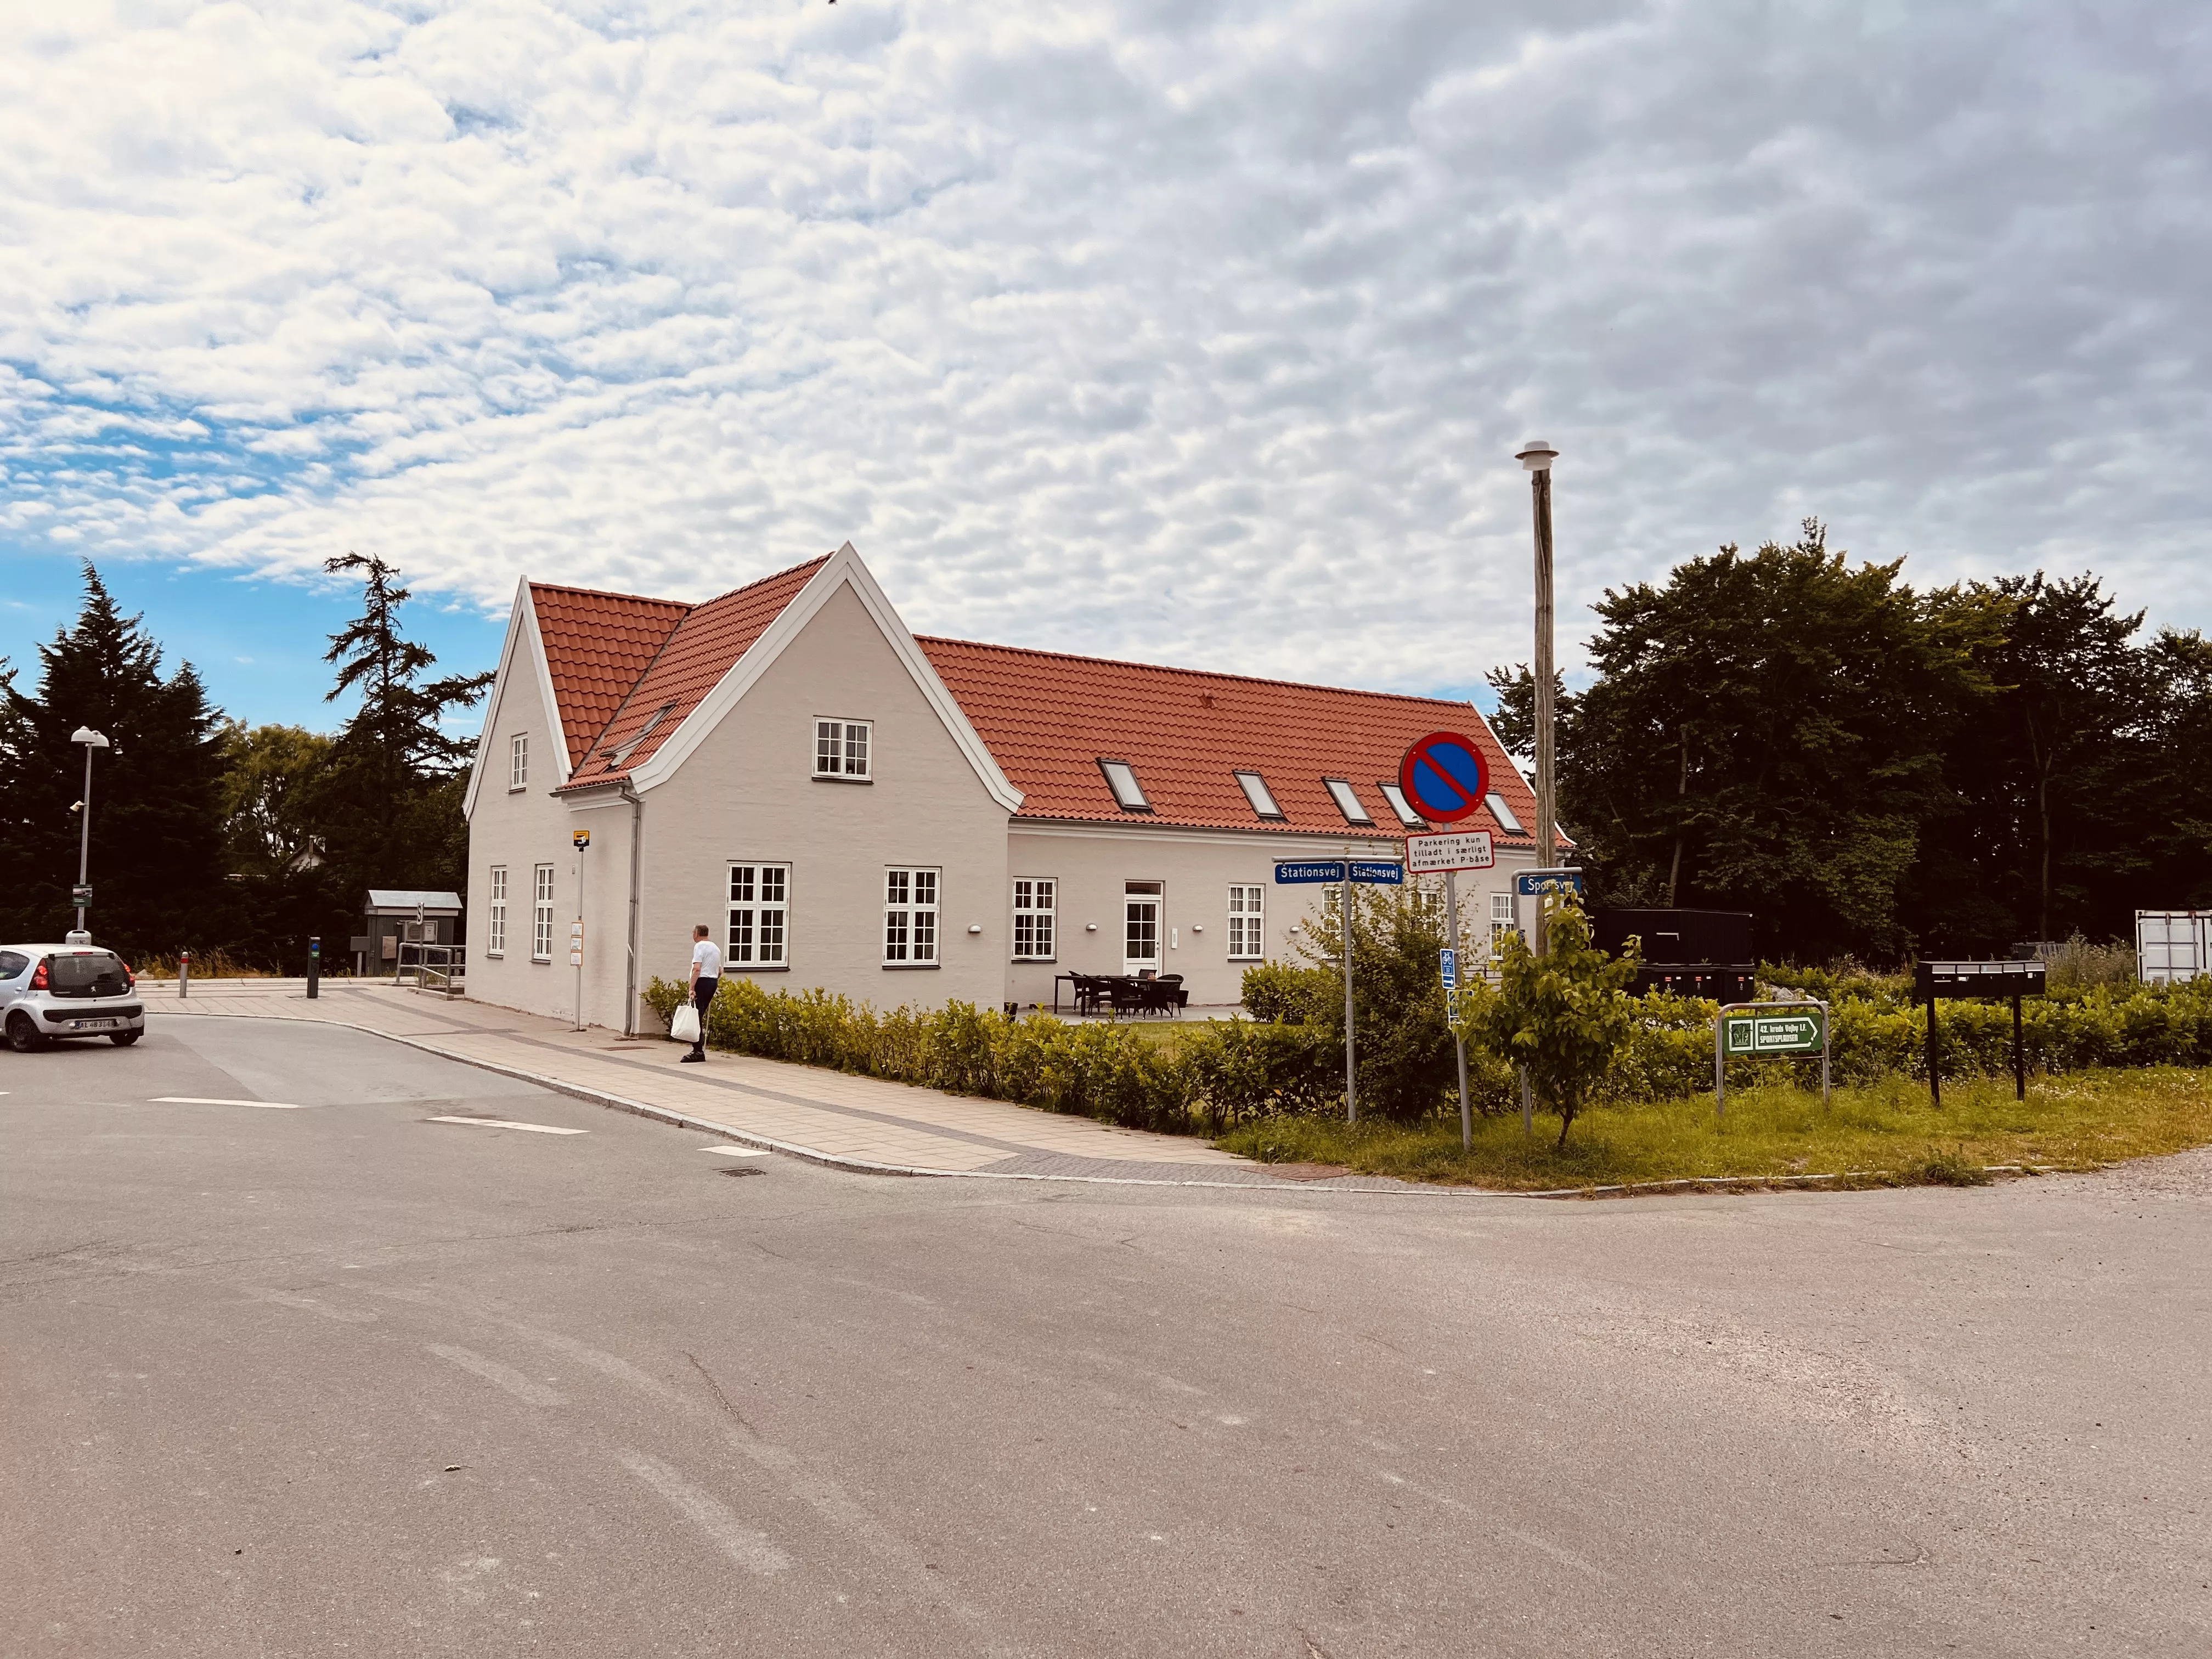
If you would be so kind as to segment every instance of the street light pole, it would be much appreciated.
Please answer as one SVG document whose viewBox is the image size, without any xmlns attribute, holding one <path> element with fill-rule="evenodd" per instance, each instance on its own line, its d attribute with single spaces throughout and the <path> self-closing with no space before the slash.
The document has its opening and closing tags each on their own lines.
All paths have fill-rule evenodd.
<svg viewBox="0 0 2212 1659">
<path fill-rule="evenodd" d="M 111 747 L 110 739 L 102 733 L 88 727 L 79 727 L 72 735 L 72 741 L 85 747 L 85 769 L 82 794 L 79 805 L 82 820 L 81 828 L 80 866 L 77 886 L 80 890 L 88 884 L 88 854 L 92 783 L 93 750 Z M 76 905 L 76 933 L 84 934 L 87 906 L 82 903 Z"/>
<path fill-rule="evenodd" d="M 1556 854 L 1553 550 L 1550 471 L 1558 452 L 1543 440 L 1530 440 L 1516 454 L 1530 475 L 1534 521 L 1535 622 L 1534 676 L 1537 867 L 1549 868 Z M 1542 896 L 1539 895 L 1533 927 L 1534 951 L 1540 956 L 1548 953 L 1548 939 Z"/>
</svg>

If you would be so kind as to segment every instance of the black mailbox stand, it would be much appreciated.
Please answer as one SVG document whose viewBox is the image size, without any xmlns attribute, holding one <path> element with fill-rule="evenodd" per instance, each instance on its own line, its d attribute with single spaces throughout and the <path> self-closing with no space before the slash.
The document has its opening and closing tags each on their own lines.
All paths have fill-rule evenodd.
<svg viewBox="0 0 2212 1659">
<path fill-rule="evenodd" d="M 1941 1107 L 1936 1003 L 1940 998 L 2010 998 L 2014 1018 L 2013 1053 L 2016 1099 L 2025 1100 L 2025 1074 L 2022 996 L 2044 994 L 2047 985 L 2045 964 L 2039 961 L 1947 962 L 1922 961 L 1916 965 L 1914 1000 L 1927 1003 L 1926 1052 L 1932 1104 Z"/>
</svg>

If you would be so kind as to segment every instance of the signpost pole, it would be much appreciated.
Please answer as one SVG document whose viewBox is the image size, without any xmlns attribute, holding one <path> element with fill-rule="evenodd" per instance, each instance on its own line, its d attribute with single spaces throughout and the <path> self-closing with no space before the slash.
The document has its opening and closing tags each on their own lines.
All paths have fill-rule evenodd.
<svg viewBox="0 0 2212 1659">
<path fill-rule="evenodd" d="M 573 837 L 577 856 L 577 899 L 578 911 L 574 954 L 576 969 L 575 1030 L 586 1030 L 584 1000 L 583 934 L 586 855 L 590 838 L 589 831 L 577 831 Z"/>
<path fill-rule="evenodd" d="M 1455 1025 L 1454 1034 L 1463 1151 L 1472 1151 L 1472 1120 L 1464 1042 Z M 1458 977 L 1456 966 L 1462 945 L 1456 895 L 1456 871 L 1446 872 L 1447 920 L 1455 964 L 1455 981 Z M 1448 996 L 1448 1012 L 1451 1012 L 1457 997 Z"/>
<path fill-rule="evenodd" d="M 1717 1121 L 1724 1122 L 1725 1107 L 1725 1082 L 1723 1044 L 1728 1019 L 1724 1012 L 1716 1019 L 1715 1032 L 1714 1069 L 1717 1111 Z"/>
<path fill-rule="evenodd" d="M 2016 1100 L 2025 1101 L 2025 1079 L 2022 1003 L 2021 995 L 2016 991 L 2012 999 L 2014 1036 L 2013 1044 L 2016 1087 Z"/>
<path fill-rule="evenodd" d="M 1940 1080 L 1937 1055 L 1938 1032 L 1937 1028 L 1937 999 L 1931 988 L 1927 1003 L 1926 1044 L 1926 1058 L 1931 1091 L 1931 1104 L 1936 1109 L 1941 1109 Z"/>
<path fill-rule="evenodd" d="M 1822 1029 L 1821 1066 L 1823 1103 L 1824 1112 L 1829 1108 L 1831 1098 L 1831 1048 L 1832 1038 L 1831 1006 L 1823 1000 L 1819 1005 L 1821 1009 Z"/>
<path fill-rule="evenodd" d="M 1346 848 L 1341 909 L 1342 953 L 1345 995 L 1345 1052 L 1347 1124 L 1357 1124 L 1352 946 L 1353 908 L 1351 849 Z"/>
</svg>

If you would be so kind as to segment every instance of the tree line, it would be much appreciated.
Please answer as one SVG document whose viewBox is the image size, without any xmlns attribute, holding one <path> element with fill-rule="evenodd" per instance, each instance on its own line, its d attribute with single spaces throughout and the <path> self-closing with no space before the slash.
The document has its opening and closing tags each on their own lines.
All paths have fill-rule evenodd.
<svg viewBox="0 0 2212 1659">
<path fill-rule="evenodd" d="M 88 927 L 97 940 L 138 959 L 221 951 L 252 965 L 302 972 L 310 934 L 323 937 L 326 963 L 342 959 L 369 886 L 460 890 L 465 869 L 466 828 L 460 806 L 474 743 L 447 735 L 447 717 L 481 700 L 492 675 L 434 676 L 435 657 L 404 634 L 399 614 L 410 594 L 383 560 L 351 553 L 326 562 L 325 571 L 362 581 L 362 613 L 331 639 L 325 659 L 336 671 L 325 702 L 358 701 L 334 733 L 283 724 L 252 726 L 224 717 L 189 662 L 165 673 L 162 649 L 139 617 L 122 614 L 93 564 L 84 566 L 84 597 L 77 619 L 40 648 L 35 686 L 25 687 L 23 670 L 0 659 L 0 937 L 31 941 L 58 939 L 75 920 L 70 894 L 77 867 L 86 751 L 71 733 L 88 726 L 112 741 L 93 758 Z"/>
<path fill-rule="evenodd" d="M 1589 648 L 1594 682 L 1558 700 L 1559 809 L 1601 904 L 1749 909 L 1760 950 L 1773 961 L 1900 960 L 1913 954 L 2002 954 L 2021 941 L 2131 936 L 2133 910 L 2212 905 L 2212 778 L 2201 761 L 2212 740 L 2212 644 L 2196 631 L 2143 631 L 2144 612 L 2122 612 L 2095 576 L 2015 575 L 1917 591 L 1902 580 L 1903 562 L 1855 562 L 1809 520 L 1793 544 L 1723 549 L 1676 567 L 1665 581 L 1606 591 Z M 1492 672 L 1500 739 L 1522 757 L 1533 750 L 1533 677 L 1521 665 Z"/>
</svg>

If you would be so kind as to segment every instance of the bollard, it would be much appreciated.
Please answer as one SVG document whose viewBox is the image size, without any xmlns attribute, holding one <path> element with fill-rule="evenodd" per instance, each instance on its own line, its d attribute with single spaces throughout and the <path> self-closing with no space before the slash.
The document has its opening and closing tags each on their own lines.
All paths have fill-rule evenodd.
<svg viewBox="0 0 2212 1659">
<path fill-rule="evenodd" d="M 319 1000 L 319 960 L 320 942 L 319 936 L 311 936 L 308 942 L 310 954 L 307 977 L 306 995 L 308 1000 Z"/>
<path fill-rule="evenodd" d="M 180 999 L 188 997 L 189 990 L 191 959 L 191 952 L 187 950 L 179 953 L 178 994 Z"/>
</svg>

